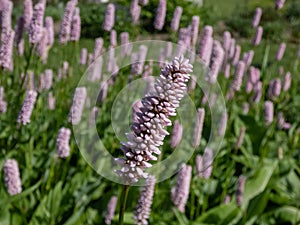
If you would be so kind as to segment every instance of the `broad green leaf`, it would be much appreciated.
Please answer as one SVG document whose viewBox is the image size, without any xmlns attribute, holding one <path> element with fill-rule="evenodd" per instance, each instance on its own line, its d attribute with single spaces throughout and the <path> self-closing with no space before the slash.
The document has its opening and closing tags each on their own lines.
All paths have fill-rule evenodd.
<svg viewBox="0 0 300 225">
<path fill-rule="evenodd" d="M 245 189 L 244 193 L 243 200 L 242 208 L 245 209 L 248 207 L 249 200 L 253 198 L 258 195 L 264 191 L 277 165 L 277 161 L 265 161 L 264 165 L 258 169 L 255 175 L 247 180 L 245 185 Z"/>
<path fill-rule="evenodd" d="M 203 214 L 199 217 L 196 220 L 193 224 L 193 225 L 214 224 L 223 225 L 227 225 L 239 214 L 240 210 L 234 203 L 229 203 L 231 204 L 223 205 L 222 205 L 215 207 Z"/>
</svg>

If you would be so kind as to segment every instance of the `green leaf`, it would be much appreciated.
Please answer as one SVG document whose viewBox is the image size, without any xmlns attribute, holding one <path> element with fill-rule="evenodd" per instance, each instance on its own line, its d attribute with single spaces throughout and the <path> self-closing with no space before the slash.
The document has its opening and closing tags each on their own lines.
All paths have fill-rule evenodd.
<svg viewBox="0 0 300 225">
<path fill-rule="evenodd" d="M 288 206 L 284 206 L 275 211 L 275 217 L 277 217 L 278 221 L 283 222 L 290 222 L 292 224 L 299 224 L 300 220 L 300 209 L 294 208 L 296 207 Z"/>
<path fill-rule="evenodd" d="M 196 225 L 212 224 L 216 225 L 228 225 L 234 218 L 238 216 L 240 212 L 240 208 L 239 208 L 233 203 L 229 203 L 231 204 L 217 206 L 203 214 L 199 217 L 196 220 L 193 224 Z"/>
<path fill-rule="evenodd" d="M 259 168 L 254 176 L 246 181 L 242 207 L 244 209 L 246 209 L 250 200 L 251 199 L 263 192 L 266 188 L 273 173 L 277 165 L 277 161 L 265 161 L 264 165 L 260 168 Z"/>
<path fill-rule="evenodd" d="M 172 210 L 174 213 L 177 219 L 179 224 L 182 225 L 190 224 L 188 222 L 188 220 L 185 215 L 184 213 L 179 212 L 179 210 L 177 208 L 173 207 Z"/>
</svg>

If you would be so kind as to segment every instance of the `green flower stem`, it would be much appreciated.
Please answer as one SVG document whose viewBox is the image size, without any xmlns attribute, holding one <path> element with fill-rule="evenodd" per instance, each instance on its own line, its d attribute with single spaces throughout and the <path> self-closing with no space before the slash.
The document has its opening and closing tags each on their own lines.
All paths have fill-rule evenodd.
<svg viewBox="0 0 300 225">
<path fill-rule="evenodd" d="M 130 185 L 124 185 L 123 188 L 121 196 L 121 201 L 119 215 L 119 225 L 123 225 L 124 220 L 124 216 L 126 205 L 127 198 L 129 190 Z"/>
</svg>

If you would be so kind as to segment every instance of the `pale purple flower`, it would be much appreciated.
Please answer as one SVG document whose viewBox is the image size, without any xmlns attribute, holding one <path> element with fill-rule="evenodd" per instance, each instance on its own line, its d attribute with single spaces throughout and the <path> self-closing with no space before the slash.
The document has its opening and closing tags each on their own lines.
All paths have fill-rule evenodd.
<svg viewBox="0 0 300 225">
<path fill-rule="evenodd" d="M 195 163 L 197 176 L 200 177 L 202 176 L 203 162 L 203 161 L 202 157 L 199 153 L 196 157 Z"/>
<path fill-rule="evenodd" d="M 70 129 L 63 127 L 59 129 L 59 132 L 56 141 L 56 148 L 57 156 L 60 158 L 66 158 L 68 157 L 70 153 L 70 149 L 69 142 L 71 133 Z"/>
<path fill-rule="evenodd" d="M 274 109 L 273 102 L 269 101 L 265 101 L 264 106 L 264 116 L 266 125 L 268 125 L 272 123 L 273 121 L 274 113 Z"/>
<path fill-rule="evenodd" d="M 144 185 L 143 188 L 139 198 L 138 201 L 136 208 L 134 212 L 134 219 L 136 224 L 139 225 L 146 225 L 148 224 L 147 219 L 149 218 L 151 211 L 151 207 L 154 194 L 154 191 L 156 179 L 154 176 L 149 176 L 146 181 L 145 187 Z"/>
<path fill-rule="evenodd" d="M 103 59 L 101 56 L 97 58 L 93 63 L 92 71 L 89 72 L 88 76 L 88 80 L 93 81 L 99 81 L 101 79 L 102 73 Z M 90 62 L 90 59 L 89 60 Z"/>
<path fill-rule="evenodd" d="M 235 47 L 235 51 L 232 61 L 232 65 L 235 66 L 239 63 L 241 51 L 241 49 L 240 45 L 236 45 Z"/>
<path fill-rule="evenodd" d="M 48 95 L 48 109 L 50 110 L 54 110 L 55 108 L 55 97 L 54 97 L 52 92 L 49 92 Z"/>
<path fill-rule="evenodd" d="M 138 54 L 132 54 L 131 63 L 132 63 L 131 68 L 131 73 L 134 74 L 139 75 L 143 73 L 143 69 L 147 54 L 148 51 L 147 46 L 143 45 L 142 44 L 139 48 L 139 50 Z"/>
<path fill-rule="evenodd" d="M 210 69 L 208 74 L 208 78 L 210 83 L 215 83 L 217 80 L 218 75 L 222 65 L 224 57 L 224 51 L 220 43 L 221 42 L 215 41 L 213 43 L 213 48 L 210 65 Z"/>
<path fill-rule="evenodd" d="M 43 28 L 42 29 L 42 37 L 38 43 L 37 44 L 37 55 L 41 58 L 44 63 L 45 63 L 48 57 L 48 52 L 47 45 L 48 41 L 47 37 L 48 39 L 47 29 Z"/>
<path fill-rule="evenodd" d="M 175 32 L 178 31 L 179 26 L 182 13 L 183 10 L 181 6 L 177 6 L 175 9 L 171 23 L 171 30 Z"/>
<path fill-rule="evenodd" d="M 74 125 L 76 125 L 80 122 L 85 101 L 87 93 L 85 87 L 78 87 L 75 89 L 75 93 L 73 99 L 72 105 L 69 113 L 68 120 L 68 121 Z"/>
<path fill-rule="evenodd" d="M 36 101 L 37 96 L 37 92 L 33 90 L 30 90 L 26 92 L 25 100 L 24 101 L 20 111 L 19 112 L 17 120 L 17 123 L 25 125 L 29 123 L 30 123 L 30 119 L 34 106 L 34 105 Z"/>
<path fill-rule="evenodd" d="M 252 27 L 254 27 L 254 28 L 258 26 L 260 22 L 262 14 L 262 9 L 259 7 L 257 7 L 255 11 L 255 14 L 252 21 Z"/>
<path fill-rule="evenodd" d="M 110 199 L 109 204 L 108 202 L 105 218 L 105 224 L 110 225 L 112 220 L 113 220 L 114 217 L 117 204 L 117 200 L 118 200 L 117 196 L 112 196 Z"/>
<path fill-rule="evenodd" d="M 254 46 L 258 46 L 260 44 L 263 34 L 263 28 L 260 26 L 258 26 L 256 32 L 255 36 L 252 42 L 252 43 Z"/>
<path fill-rule="evenodd" d="M 131 52 L 131 45 L 129 43 L 129 36 L 128 32 L 123 32 L 120 34 L 121 44 L 121 56 L 123 57 L 130 54 Z"/>
<path fill-rule="evenodd" d="M 80 59 L 80 63 L 81 65 L 85 65 L 87 61 L 87 55 L 88 53 L 86 48 L 82 48 L 81 51 Z"/>
<path fill-rule="evenodd" d="M 244 61 L 247 66 L 250 66 L 252 63 L 254 56 L 254 52 L 255 51 L 251 50 L 247 53 L 247 57 L 245 59 L 245 61 Z"/>
<path fill-rule="evenodd" d="M 95 42 L 94 53 L 93 60 L 95 60 L 99 57 L 103 50 L 103 44 L 104 42 L 102 38 L 97 38 L 96 40 L 95 38 Z"/>
<path fill-rule="evenodd" d="M 172 43 L 171 42 L 167 42 L 166 51 L 165 55 L 167 56 L 165 57 L 171 57 L 172 55 Z"/>
<path fill-rule="evenodd" d="M 1 85 L 0 87 L 0 113 L 6 113 L 7 109 L 7 103 L 4 98 L 4 89 Z"/>
<path fill-rule="evenodd" d="M 110 35 L 110 46 L 116 47 L 117 45 L 117 32 L 115 30 L 111 30 Z"/>
<path fill-rule="evenodd" d="M 198 51 L 198 54 L 200 58 L 204 63 L 205 67 L 209 65 L 212 51 L 213 41 L 212 35 L 213 33 L 213 28 L 210 26 L 205 26 L 201 36 L 200 43 Z"/>
<path fill-rule="evenodd" d="M 158 158 L 152 154 L 160 155 L 159 145 L 161 146 L 165 137 L 168 133 L 164 128 L 171 125 L 171 121 L 168 117 L 176 115 L 176 109 L 179 105 L 180 100 L 182 99 L 187 88 L 187 84 L 193 67 L 182 56 L 178 58 L 176 56 L 172 63 L 167 65 L 161 72 L 160 76 L 156 81 L 154 85 L 155 91 L 147 94 L 142 100 L 143 107 L 141 109 L 142 113 L 138 115 L 139 119 L 139 123 L 133 123 L 131 127 L 132 132 L 126 134 L 128 141 L 121 143 L 121 148 L 126 158 L 115 159 L 122 168 L 121 170 L 116 171 L 120 176 L 125 178 L 127 183 L 137 182 L 141 178 L 146 178 L 148 174 L 143 171 L 144 169 L 153 166 L 148 162 Z"/>
<path fill-rule="evenodd" d="M 47 41 L 47 46 L 50 47 L 54 44 L 55 37 L 54 36 L 54 29 L 53 18 L 49 16 L 48 15 L 45 19 L 45 27 L 47 30 L 47 36 L 48 34 Z"/>
<path fill-rule="evenodd" d="M 81 24 L 80 9 L 77 7 L 75 7 L 73 16 L 72 18 L 71 27 L 70 40 L 73 41 L 78 41 L 80 40 L 81 30 Z"/>
<path fill-rule="evenodd" d="M 98 115 L 99 110 L 98 109 L 96 106 L 94 106 L 91 111 L 90 118 L 90 127 L 91 127 L 95 126 L 97 117 Z"/>
<path fill-rule="evenodd" d="M 230 59 L 233 58 L 233 57 L 235 53 L 235 47 L 236 43 L 235 39 L 232 38 L 230 42 L 230 47 L 228 51 L 229 51 L 228 54 L 228 56 Z"/>
<path fill-rule="evenodd" d="M 195 122 L 194 130 L 193 131 L 193 137 L 192 144 L 194 148 L 197 148 L 200 144 L 203 128 L 205 115 L 205 111 L 204 108 L 199 108 L 197 114 Z"/>
<path fill-rule="evenodd" d="M 236 67 L 234 77 L 230 87 L 231 90 L 239 91 L 241 87 L 244 74 L 245 70 L 245 63 L 243 61 L 239 61 Z"/>
<path fill-rule="evenodd" d="M 190 189 L 190 185 L 192 173 L 192 167 L 188 165 L 184 165 L 180 171 L 179 172 L 177 177 L 177 181 L 176 185 L 171 191 L 171 199 L 173 203 L 178 209 L 181 212 L 185 212 L 185 206 L 187 202 L 189 194 Z"/>
<path fill-rule="evenodd" d="M 218 128 L 218 134 L 219 136 L 223 136 L 225 134 L 228 118 L 228 114 L 225 112 L 223 112 L 221 116 L 221 118 Z"/>
<path fill-rule="evenodd" d="M 245 88 L 246 93 L 250 94 L 249 93 L 253 90 L 253 84 L 250 82 L 249 77 L 246 84 L 246 90 Z"/>
<path fill-rule="evenodd" d="M 48 90 L 52 87 L 53 77 L 53 73 L 52 69 L 46 69 L 45 72 L 44 77 L 43 75 L 44 83 L 43 81 L 44 85 L 44 89 Z"/>
<path fill-rule="evenodd" d="M 14 195 L 18 194 L 22 192 L 22 187 L 19 169 L 17 161 L 13 159 L 7 159 L 4 164 L 3 168 L 4 176 L 4 183 L 6 187 L 8 192 L 10 195 Z"/>
<path fill-rule="evenodd" d="M 225 52 L 228 53 L 230 49 L 231 43 L 231 33 L 229 31 L 225 31 L 223 35 L 223 45 L 222 45 Z"/>
<path fill-rule="evenodd" d="M 45 6 L 44 4 L 39 2 L 34 7 L 33 15 L 31 21 L 29 25 L 28 31 L 29 43 L 33 44 L 37 44 L 41 39 L 43 35 L 43 19 L 45 10 Z"/>
<path fill-rule="evenodd" d="M 238 182 L 236 192 L 236 204 L 239 206 L 241 206 L 243 202 L 244 188 L 245 190 L 246 177 L 244 176 L 240 176 L 238 180 Z"/>
<path fill-rule="evenodd" d="M 178 43 L 180 45 L 184 46 L 185 48 L 189 48 L 191 47 L 190 43 L 191 45 L 191 31 L 190 27 L 186 28 L 180 28 L 179 32 Z"/>
<path fill-rule="evenodd" d="M 262 82 L 260 81 L 256 83 L 253 88 L 254 92 L 253 101 L 257 103 L 260 101 L 262 94 Z"/>
<path fill-rule="evenodd" d="M 284 6 L 285 0 L 275 0 L 275 9 L 278 10 L 279 10 Z"/>
<path fill-rule="evenodd" d="M 286 43 L 282 42 L 284 43 L 281 43 L 277 52 L 276 56 L 276 60 L 279 61 L 282 59 L 285 52 L 286 47 Z"/>
<path fill-rule="evenodd" d="M 5 1 L 1 4 L 5 4 L 2 6 L 1 17 L 1 26 L 2 32 L 6 32 L 11 29 L 11 21 L 13 6 L 13 2 L 9 1 Z"/>
<path fill-rule="evenodd" d="M 245 134 L 246 132 L 246 128 L 244 127 L 243 126 L 240 130 L 237 142 L 236 141 L 235 147 L 236 149 L 240 149 L 243 143 Z"/>
<path fill-rule="evenodd" d="M 137 24 L 140 16 L 141 10 L 141 8 L 138 3 L 139 0 L 132 0 L 131 3 L 130 9 L 130 13 L 132 18 L 132 24 L 135 25 Z"/>
<path fill-rule="evenodd" d="M 178 120 L 175 120 L 172 132 L 171 141 L 171 147 L 174 148 L 178 146 L 180 142 L 182 137 L 183 129 L 182 125 L 180 124 Z"/>
<path fill-rule="evenodd" d="M 3 38 L 0 50 L 0 67 L 4 68 L 5 69 L 11 69 L 11 66 L 13 62 L 13 57 L 12 59 L 13 53 L 13 47 L 15 32 L 12 30 L 8 30 L 2 33 L 3 37 Z"/>
<path fill-rule="evenodd" d="M 88 65 L 91 65 L 93 63 L 94 59 L 94 54 L 90 53 L 88 55 L 88 61 L 87 59 Z"/>
<path fill-rule="evenodd" d="M 165 22 L 166 12 L 167 8 L 167 4 L 166 0 L 159 0 L 159 4 L 157 9 L 156 10 L 156 14 L 154 24 L 154 28 L 158 30 L 162 30 L 163 27 Z"/>
<path fill-rule="evenodd" d="M 77 3 L 71 0 L 69 1 L 68 1 L 66 6 L 65 9 L 62 21 L 60 26 L 59 37 L 59 43 L 61 44 L 65 44 L 70 40 L 71 30 L 73 15 Z"/>
<path fill-rule="evenodd" d="M 108 82 L 103 82 L 101 85 L 100 93 L 99 94 L 98 98 L 98 102 L 102 102 L 100 103 L 104 102 L 107 96 L 108 88 Z"/>
<path fill-rule="evenodd" d="M 224 74 L 225 78 L 229 78 L 230 76 L 231 68 L 230 64 L 226 64 L 225 70 Z"/>
<path fill-rule="evenodd" d="M 284 91 L 288 91 L 290 89 L 291 85 L 291 79 L 292 81 L 291 73 L 288 71 L 285 76 L 284 78 L 283 85 L 283 89 Z"/>
<path fill-rule="evenodd" d="M 202 160 L 202 170 L 200 176 L 201 178 L 202 176 L 206 179 L 209 179 L 211 177 L 213 166 L 213 150 L 209 148 L 205 148 L 204 155 L 203 153 Z"/>
<path fill-rule="evenodd" d="M 107 7 L 105 14 L 105 18 L 103 26 L 103 29 L 106 31 L 111 31 L 114 25 L 115 21 L 115 8 L 114 4 L 108 4 Z"/>
<path fill-rule="evenodd" d="M 199 30 L 200 17 L 198 16 L 194 16 L 192 17 L 191 28 L 191 46 L 194 47 L 195 47 L 197 41 Z"/>
<path fill-rule="evenodd" d="M 24 5 L 24 11 L 23 15 L 24 19 L 24 25 L 26 30 L 28 30 L 32 17 L 33 11 L 33 5 L 32 0 L 24 0 L 23 7 Z"/>
<path fill-rule="evenodd" d="M 24 39 L 21 39 L 21 40 L 16 47 L 17 47 L 17 52 L 19 56 L 23 56 L 24 54 Z"/>
</svg>

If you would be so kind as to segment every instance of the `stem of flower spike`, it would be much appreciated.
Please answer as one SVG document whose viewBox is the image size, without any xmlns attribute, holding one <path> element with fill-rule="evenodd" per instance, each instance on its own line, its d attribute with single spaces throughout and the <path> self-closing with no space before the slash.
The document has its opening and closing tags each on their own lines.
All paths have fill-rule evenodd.
<svg viewBox="0 0 300 225">
<path fill-rule="evenodd" d="M 28 56 L 26 64 L 24 71 L 25 71 L 24 74 L 24 75 L 21 82 L 21 88 L 23 87 L 27 74 L 27 72 L 29 68 L 31 61 L 35 46 L 36 45 L 31 45 L 30 48 L 29 56 Z"/>
<path fill-rule="evenodd" d="M 119 213 L 119 225 L 123 225 L 124 216 L 126 205 L 127 198 L 129 190 L 130 185 L 124 185 L 123 188 L 121 196 L 121 201 Z"/>
</svg>

